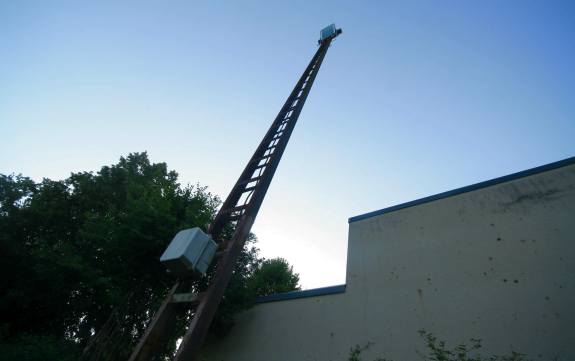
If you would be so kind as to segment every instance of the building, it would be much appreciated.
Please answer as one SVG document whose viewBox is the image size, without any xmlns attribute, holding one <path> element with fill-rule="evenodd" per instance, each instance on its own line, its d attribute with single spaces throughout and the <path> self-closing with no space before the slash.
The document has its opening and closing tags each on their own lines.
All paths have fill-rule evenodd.
<svg viewBox="0 0 575 361">
<path fill-rule="evenodd" d="M 355 217 L 350 219 L 346 285 L 282 294 L 263 298 L 260 304 L 239 316 L 237 324 L 226 338 L 207 343 L 203 358 L 210 361 L 307 360 L 348 360 L 350 347 L 370 345 L 362 354 L 363 361 L 383 357 L 398 361 L 420 359 L 415 351 L 427 351 L 417 330 L 425 329 L 454 346 L 471 338 L 481 338 L 485 355 L 506 354 L 515 349 L 535 360 L 575 360 L 575 157 L 562 161 Z"/>
</svg>

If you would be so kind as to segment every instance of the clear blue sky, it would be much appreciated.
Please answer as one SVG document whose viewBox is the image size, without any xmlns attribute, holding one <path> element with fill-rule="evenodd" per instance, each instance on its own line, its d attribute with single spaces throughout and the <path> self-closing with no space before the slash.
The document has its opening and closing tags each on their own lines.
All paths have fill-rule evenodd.
<svg viewBox="0 0 575 361">
<path fill-rule="evenodd" d="M 152 161 L 163 161 L 180 173 L 183 182 L 202 183 L 224 198 L 316 49 L 319 29 L 333 21 L 345 31 L 330 49 L 254 227 L 264 256 L 285 256 L 300 274 L 305 288 L 344 283 L 348 217 L 566 158 L 575 154 L 575 1 L 362 1 L 296 2 L 242 1 L 2 1 L 0 5 L 0 173 L 22 173 L 39 181 L 43 176 L 61 180 L 73 171 L 96 170 L 130 152 L 148 151 Z"/>
</svg>

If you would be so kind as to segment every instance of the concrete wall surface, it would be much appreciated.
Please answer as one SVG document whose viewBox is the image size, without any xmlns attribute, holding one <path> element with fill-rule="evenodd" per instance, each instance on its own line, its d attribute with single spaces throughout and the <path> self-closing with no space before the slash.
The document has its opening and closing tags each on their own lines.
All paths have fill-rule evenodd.
<svg viewBox="0 0 575 361">
<path fill-rule="evenodd" d="M 516 350 L 535 360 L 575 360 L 575 160 L 564 165 L 437 199 L 379 213 L 350 222 L 346 293 L 263 303 L 240 315 L 230 334 L 221 340 L 211 340 L 206 345 L 203 360 L 215 361 L 242 360 L 347 360 L 351 346 L 371 344 L 362 355 L 363 361 L 383 357 L 399 361 L 420 360 L 417 351 L 427 351 L 417 330 L 425 329 L 454 346 L 471 338 L 482 338 L 484 355 L 501 354 Z"/>
</svg>

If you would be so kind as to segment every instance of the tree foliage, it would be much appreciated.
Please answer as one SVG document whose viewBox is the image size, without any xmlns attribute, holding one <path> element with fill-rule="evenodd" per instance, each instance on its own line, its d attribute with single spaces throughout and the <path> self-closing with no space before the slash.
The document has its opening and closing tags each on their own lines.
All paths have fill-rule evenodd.
<svg viewBox="0 0 575 361">
<path fill-rule="evenodd" d="M 299 275 L 294 273 L 293 269 L 285 259 L 281 258 L 277 258 L 275 259 L 263 260 L 253 274 L 251 278 L 249 287 L 251 287 L 254 294 L 263 296 L 278 293 L 286 292 L 299 289 Z"/>
<path fill-rule="evenodd" d="M 0 263 L 1 280 L 0 287 L 0 354 L 26 360 L 72 359 L 109 322 L 111 313 L 122 320 L 122 327 L 114 338 L 131 345 L 139 338 L 162 298 L 174 281 L 157 260 L 178 230 L 193 227 L 205 229 L 213 217 L 219 204 L 219 199 L 200 186 L 183 186 L 179 184 L 177 172 L 167 170 L 166 163 L 150 163 L 146 153 L 133 153 L 111 166 L 104 166 L 97 173 L 87 172 L 74 173 L 67 179 L 60 181 L 45 179 L 38 183 L 19 175 L 0 175 L 0 249 L 3 259 Z M 257 295 L 250 279 L 263 262 L 258 256 L 252 237 L 252 246 L 246 247 L 238 263 L 214 325 L 220 335 L 232 324 L 235 313 L 252 305 Z M 198 280 L 197 288 L 205 287 L 206 280 Z"/>
<path fill-rule="evenodd" d="M 249 247 L 243 252 L 236 266 L 236 270 L 233 275 L 212 325 L 212 332 L 217 336 L 224 336 L 227 332 L 234 324 L 234 315 L 237 313 L 250 307 L 254 304 L 256 297 L 278 293 L 287 292 L 300 289 L 299 282 L 299 275 L 293 272 L 293 269 L 284 258 L 264 259 L 258 258 L 258 249 L 254 247 Z"/>
</svg>

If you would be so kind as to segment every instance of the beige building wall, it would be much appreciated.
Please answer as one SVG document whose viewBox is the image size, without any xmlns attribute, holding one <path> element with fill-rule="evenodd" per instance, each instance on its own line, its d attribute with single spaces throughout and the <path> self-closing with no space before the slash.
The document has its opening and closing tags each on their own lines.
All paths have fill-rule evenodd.
<svg viewBox="0 0 575 361">
<path fill-rule="evenodd" d="M 207 343 L 204 360 L 347 360 L 351 346 L 372 344 L 363 355 L 364 360 L 386 357 L 397 361 L 420 359 L 415 350 L 426 351 L 417 330 L 424 329 L 453 345 L 475 338 L 483 339 L 485 354 L 499 354 L 517 350 L 536 360 L 575 360 L 575 157 L 554 164 L 350 219 L 346 289 L 344 293 L 263 303 L 240 315 L 236 326 L 225 339 Z"/>
</svg>

